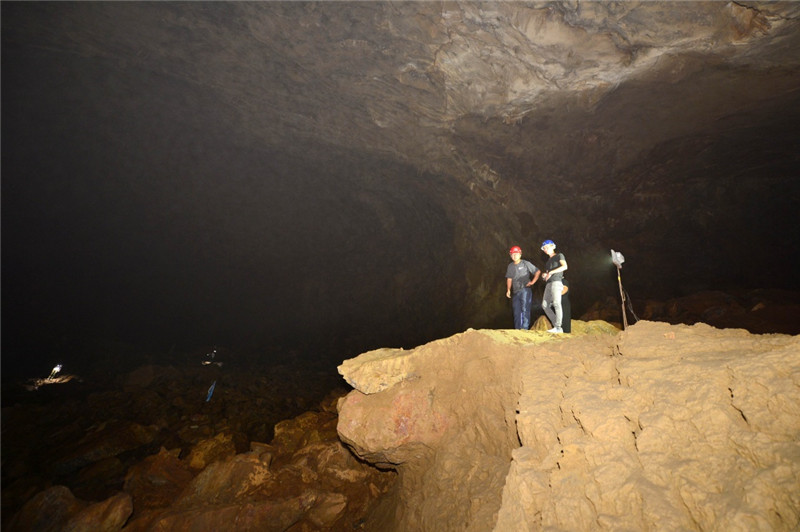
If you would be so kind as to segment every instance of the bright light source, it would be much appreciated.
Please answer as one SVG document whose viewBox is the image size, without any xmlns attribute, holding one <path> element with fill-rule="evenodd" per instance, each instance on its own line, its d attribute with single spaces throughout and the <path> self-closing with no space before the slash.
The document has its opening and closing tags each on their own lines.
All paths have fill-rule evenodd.
<svg viewBox="0 0 800 532">
<path fill-rule="evenodd" d="M 44 378 L 38 378 L 28 379 L 28 383 L 25 384 L 25 388 L 30 391 L 34 391 L 45 385 L 66 383 L 77 377 L 74 375 L 64 374 L 60 374 L 62 368 L 62 364 L 57 364 L 51 371 L 48 377 Z"/>
<path fill-rule="evenodd" d="M 62 365 L 61 364 L 57 364 L 51 371 L 50 376 L 49 374 L 48 380 L 52 380 L 61 370 L 62 369 Z"/>
<path fill-rule="evenodd" d="M 625 261 L 623 254 L 612 249 L 611 248 L 610 254 L 611 252 L 611 256 L 612 262 L 617 266 L 615 267 L 621 268 L 622 265 Z"/>
</svg>

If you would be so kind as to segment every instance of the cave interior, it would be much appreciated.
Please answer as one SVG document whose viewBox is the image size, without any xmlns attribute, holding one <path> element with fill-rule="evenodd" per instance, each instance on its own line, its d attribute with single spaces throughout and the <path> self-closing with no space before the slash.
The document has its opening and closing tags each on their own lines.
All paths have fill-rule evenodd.
<svg viewBox="0 0 800 532">
<path fill-rule="evenodd" d="M 611 248 L 625 253 L 622 280 L 634 306 L 703 291 L 798 291 L 800 158 L 800 6 L 791 2 L 564 2 L 516 2 L 2 3 L 2 304 L 4 373 L 27 364 L 42 369 L 64 353 L 88 350 L 86 337 L 163 351 L 215 345 L 268 351 L 287 348 L 337 361 L 377 347 L 411 347 L 470 328 L 510 328 L 511 318 L 503 279 L 510 245 L 521 245 L 524 257 L 542 268 L 541 241 L 552 238 L 568 259 L 575 318 L 595 304 L 619 300 L 617 273 L 608 256 Z"/>
</svg>

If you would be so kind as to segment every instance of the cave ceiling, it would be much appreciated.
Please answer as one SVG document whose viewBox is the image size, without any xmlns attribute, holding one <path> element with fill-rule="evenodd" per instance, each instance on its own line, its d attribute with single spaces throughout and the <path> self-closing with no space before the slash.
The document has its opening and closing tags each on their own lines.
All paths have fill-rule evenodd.
<svg viewBox="0 0 800 532">
<path fill-rule="evenodd" d="M 100 199 L 120 200 L 106 181 L 126 181 L 126 197 L 160 207 L 137 225 L 153 232 L 182 234 L 180 211 L 223 204 L 223 211 L 202 217 L 208 234 L 227 229 L 213 245 L 234 258 L 244 275 L 291 276 L 280 250 L 307 245 L 330 272 L 274 298 L 301 307 L 319 303 L 326 313 L 349 315 L 334 303 L 351 292 L 330 286 L 354 284 L 356 300 L 384 290 L 406 314 L 424 314 L 426 323 L 439 318 L 453 328 L 487 324 L 506 311 L 501 289 L 507 246 L 520 243 L 539 264 L 538 242 L 552 237 L 574 261 L 574 277 L 583 280 L 584 303 L 617 288 L 600 256 L 613 246 L 630 256 L 631 282 L 643 295 L 657 295 L 659 285 L 707 288 L 749 280 L 750 243 L 782 247 L 790 257 L 767 268 L 768 284 L 790 273 L 798 256 L 797 220 L 800 104 L 800 3 L 792 2 L 156 2 L 2 3 L 4 163 L 10 169 L 36 167 L 37 175 L 69 166 L 36 162 L 45 155 L 29 146 L 62 144 L 52 154 L 83 152 L 87 160 L 74 168 L 104 176 L 86 182 Z M 194 165 L 226 182 L 135 178 L 132 168 L 157 167 L 166 174 L 188 173 Z M 3 207 L 5 227 L 32 222 L 21 203 Z M 181 206 L 169 190 L 202 187 L 200 205 Z M 236 220 L 236 211 L 265 211 L 261 225 Z M 458 304 L 455 317 L 446 303 L 427 304 L 433 291 Z M 245 253 L 257 240 L 271 249 Z M 119 216 L 119 204 L 97 215 Z M 351 277 L 354 267 L 365 268 L 364 279 Z M 243 200 L 234 190 L 259 190 Z M 268 191 L 260 191 L 258 180 L 271 181 Z M 116 163 L 118 175 L 99 170 Z M 213 139 L 206 144 L 191 139 L 205 135 Z M 4 197 L 12 180 L 4 174 Z M 53 198 L 65 191 L 49 186 Z M 385 279 L 377 270 L 395 269 Z M 126 154 L 109 163 L 113 152 Z"/>
</svg>

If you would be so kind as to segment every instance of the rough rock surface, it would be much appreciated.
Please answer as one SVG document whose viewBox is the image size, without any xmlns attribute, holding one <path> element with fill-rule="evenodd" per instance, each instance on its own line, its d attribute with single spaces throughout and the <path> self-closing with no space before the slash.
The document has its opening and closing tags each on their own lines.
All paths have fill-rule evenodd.
<svg viewBox="0 0 800 532">
<path fill-rule="evenodd" d="M 9 525 L 9 529 L 22 531 L 26 530 L 40 532 L 60 531 L 72 516 L 80 512 L 88 506 L 87 502 L 78 500 L 66 486 L 54 486 L 38 493 L 24 504 L 21 510 L 15 514 Z"/>
<path fill-rule="evenodd" d="M 339 369 L 357 389 L 340 401 L 339 435 L 366 460 L 397 468 L 399 483 L 367 523 L 375 530 L 701 530 L 797 530 L 800 516 L 800 336 L 754 335 L 740 329 L 722 330 L 703 324 L 688 326 L 642 321 L 617 334 L 553 336 L 533 331 L 470 331 L 399 354 L 393 367 L 381 358 L 372 383 L 363 380 L 368 373 L 355 359 Z M 400 379 L 389 387 L 375 385 L 387 381 L 388 366 Z M 362 355 L 365 364 L 376 357 L 369 353 Z M 358 367 L 357 382 L 348 370 Z"/>
</svg>

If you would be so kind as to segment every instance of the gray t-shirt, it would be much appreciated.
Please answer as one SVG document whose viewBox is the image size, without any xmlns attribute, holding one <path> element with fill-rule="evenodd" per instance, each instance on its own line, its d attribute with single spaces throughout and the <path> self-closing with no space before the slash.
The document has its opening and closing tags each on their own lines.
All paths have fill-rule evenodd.
<svg viewBox="0 0 800 532">
<path fill-rule="evenodd" d="M 528 282 L 530 281 L 538 270 L 538 268 L 531 263 L 525 260 L 520 260 L 519 264 L 510 263 L 507 268 L 506 277 L 512 279 L 512 292 L 515 293 L 523 289 Z"/>
</svg>

